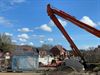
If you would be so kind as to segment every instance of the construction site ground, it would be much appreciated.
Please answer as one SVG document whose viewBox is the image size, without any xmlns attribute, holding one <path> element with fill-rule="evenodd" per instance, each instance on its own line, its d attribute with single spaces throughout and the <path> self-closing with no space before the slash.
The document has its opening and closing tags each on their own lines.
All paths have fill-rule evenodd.
<svg viewBox="0 0 100 75">
<path fill-rule="evenodd" d="M 70 72 L 72 73 L 57 71 L 59 72 L 44 72 L 38 73 L 32 72 L 28 73 L 30 72 L 17 73 L 7 72 L 0 73 L 0 75 L 100 75 L 100 71 L 98 72 Z"/>
</svg>

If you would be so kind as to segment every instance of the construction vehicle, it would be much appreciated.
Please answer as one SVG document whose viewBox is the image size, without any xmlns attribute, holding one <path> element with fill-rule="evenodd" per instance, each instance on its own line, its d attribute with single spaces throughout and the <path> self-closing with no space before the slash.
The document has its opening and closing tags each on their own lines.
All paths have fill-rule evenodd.
<svg viewBox="0 0 100 75">
<path fill-rule="evenodd" d="M 94 28 L 89 25 L 82 22 L 78 20 L 74 17 L 70 15 L 69 14 L 57 9 L 53 8 L 51 8 L 50 4 L 47 5 L 47 9 L 48 17 L 49 15 L 51 19 L 55 24 L 64 36 L 69 43 L 71 48 L 72 48 L 74 56 L 77 56 L 81 58 L 81 62 L 85 69 L 89 68 L 88 67 L 84 58 L 78 48 L 73 41 L 64 28 L 57 18 L 56 15 L 57 15 L 71 22 L 77 26 L 85 30 L 94 35 L 95 35 L 95 36 L 100 38 L 100 30 L 98 30 Z M 74 59 L 70 60 L 70 62 L 75 62 L 72 60 Z M 76 64 L 72 65 L 75 66 L 75 65 Z M 77 64 L 76 68 L 78 66 Z"/>
</svg>

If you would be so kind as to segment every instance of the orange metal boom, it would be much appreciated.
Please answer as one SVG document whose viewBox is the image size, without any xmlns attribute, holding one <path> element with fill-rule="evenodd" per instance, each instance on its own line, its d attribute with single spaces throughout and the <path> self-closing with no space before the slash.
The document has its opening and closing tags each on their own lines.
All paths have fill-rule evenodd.
<svg viewBox="0 0 100 75">
<path fill-rule="evenodd" d="M 50 8 L 50 4 L 49 6 L 48 4 L 47 11 L 48 14 L 55 24 L 59 29 L 65 37 L 70 44 L 71 47 L 74 52 L 74 55 L 77 56 L 81 56 L 81 54 L 77 47 L 72 40 L 64 28 L 58 20 L 55 15 L 55 13 L 54 13 L 52 8 Z"/>
<path fill-rule="evenodd" d="M 47 12 L 50 17 L 52 20 L 62 33 L 70 44 L 71 47 L 73 51 L 75 56 L 80 56 L 83 61 L 84 61 L 84 65 L 85 65 L 85 61 L 84 58 L 81 53 L 77 47 L 74 43 L 73 41 L 68 34 L 64 28 L 58 20 L 56 16 L 55 15 L 55 14 L 73 23 L 77 26 L 87 31 L 100 38 L 100 30 L 98 30 L 82 22 L 78 20 L 72 16 L 60 10 L 51 8 L 49 3 L 47 6 Z"/>
<path fill-rule="evenodd" d="M 49 4 L 47 9 L 49 17 L 50 15 L 55 14 L 73 23 L 77 26 L 87 31 L 96 36 L 100 38 L 100 30 L 98 30 L 94 28 L 89 25 L 82 22 L 78 20 L 74 17 L 60 10 L 51 8 Z"/>
</svg>

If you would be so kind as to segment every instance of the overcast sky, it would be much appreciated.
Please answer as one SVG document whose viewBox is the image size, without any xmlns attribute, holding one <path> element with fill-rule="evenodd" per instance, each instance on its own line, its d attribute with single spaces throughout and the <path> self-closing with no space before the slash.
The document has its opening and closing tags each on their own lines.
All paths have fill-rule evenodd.
<svg viewBox="0 0 100 75">
<path fill-rule="evenodd" d="M 68 13 L 76 18 L 81 21 L 90 25 L 91 26 L 96 28 L 100 30 L 100 0 L 0 0 L 0 33 L 4 33 L 12 37 L 12 41 L 16 43 L 17 44 L 23 45 L 25 44 L 37 46 L 41 46 L 42 44 L 46 44 L 55 45 L 59 44 L 68 49 L 70 49 L 69 43 L 67 42 L 61 33 L 58 29 L 50 19 L 48 15 L 47 14 L 47 10 L 46 10 L 48 2 L 49 3 L 54 7 L 58 9 Z M 64 27 L 68 32 L 71 37 L 75 43 L 79 48 L 86 48 L 94 46 L 100 45 L 100 39 L 82 29 L 67 21 L 57 16 L 59 20 Z"/>
</svg>

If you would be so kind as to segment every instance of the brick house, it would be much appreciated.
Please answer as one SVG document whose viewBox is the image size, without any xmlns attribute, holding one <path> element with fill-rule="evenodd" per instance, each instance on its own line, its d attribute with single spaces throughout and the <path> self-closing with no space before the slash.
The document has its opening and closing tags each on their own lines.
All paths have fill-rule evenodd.
<svg viewBox="0 0 100 75">
<path fill-rule="evenodd" d="M 53 47 L 50 51 L 54 56 L 60 55 L 64 55 L 65 54 L 67 50 L 60 45 L 57 45 Z"/>
</svg>

